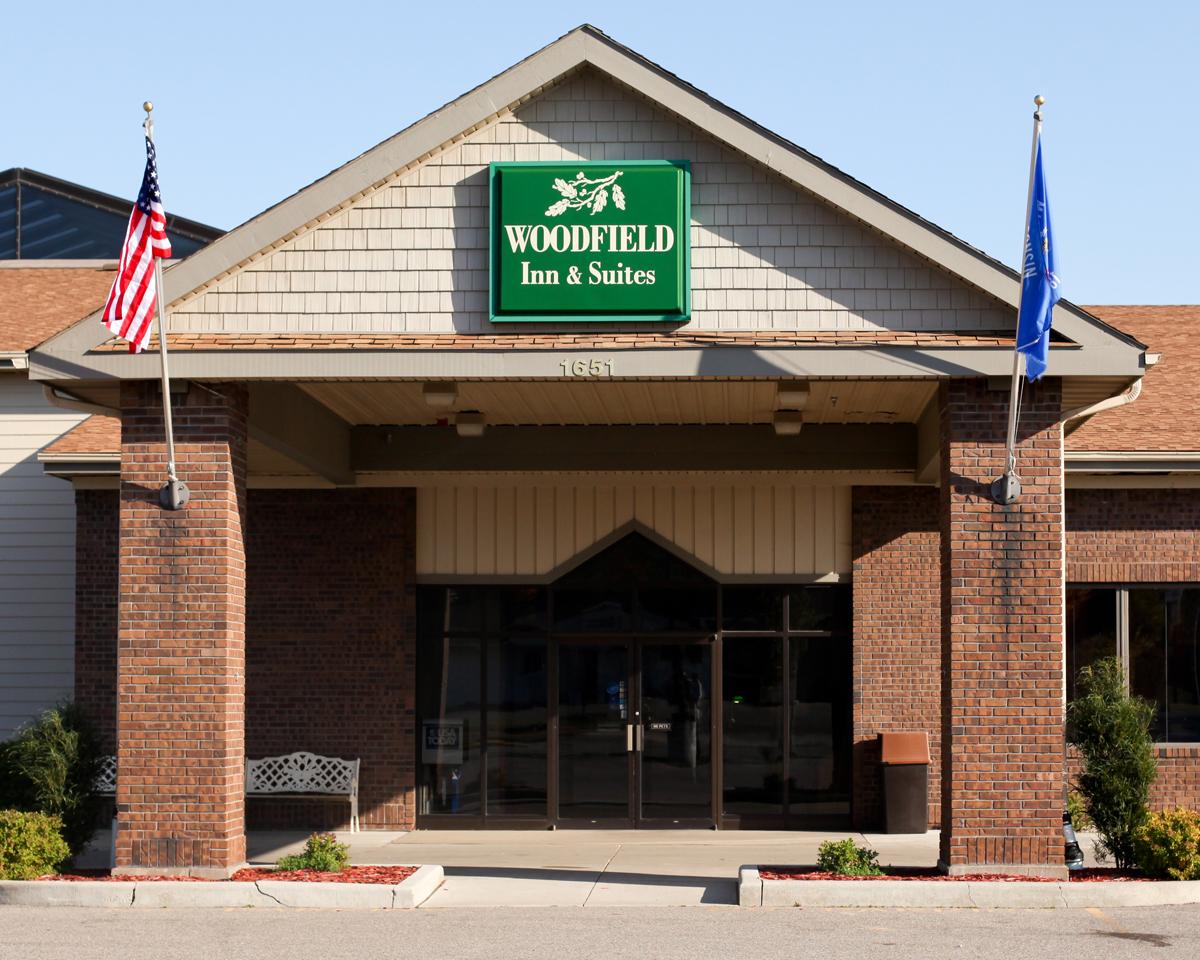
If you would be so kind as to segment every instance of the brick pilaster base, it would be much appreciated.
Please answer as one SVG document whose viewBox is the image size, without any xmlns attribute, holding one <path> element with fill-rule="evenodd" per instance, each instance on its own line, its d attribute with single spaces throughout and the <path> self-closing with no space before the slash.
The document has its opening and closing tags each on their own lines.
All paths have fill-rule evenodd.
<svg viewBox="0 0 1200 960">
<path fill-rule="evenodd" d="M 1064 517 L 1060 382 L 1051 379 L 1026 388 L 1018 434 L 1018 472 L 1024 489 L 1017 503 L 1001 507 L 990 498 L 989 483 L 1004 471 L 1007 391 L 990 391 L 982 380 L 955 380 L 941 385 L 942 459 L 941 522 L 942 562 L 942 863 L 956 874 L 996 865 L 1008 871 L 1065 874 L 1061 828 L 1063 768 L 1063 687 Z"/>
<path fill-rule="evenodd" d="M 122 385 L 122 450 L 120 508 L 120 593 L 117 662 L 118 831 L 115 854 L 118 873 L 184 873 L 222 877 L 245 861 L 243 781 L 244 759 L 245 571 L 243 544 L 246 462 L 246 393 L 235 384 L 193 385 L 174 413 L 179 474 L 191 490 L 191 503 L 178 513 L 161 510 L 156 499 L 165 474 L 165 449 L 158 384 L 129 382 Z"/>
</svg>

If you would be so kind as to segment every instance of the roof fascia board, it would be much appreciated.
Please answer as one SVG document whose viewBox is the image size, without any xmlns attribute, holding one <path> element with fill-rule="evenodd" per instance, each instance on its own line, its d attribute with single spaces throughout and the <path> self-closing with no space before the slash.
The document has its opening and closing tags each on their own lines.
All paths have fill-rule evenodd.
<svg viewBox="0 0 1200 960">
<path fill-rule="evenodd" d="M 783 348 L 722 346 L 716 347 L 610 350 L 618 377 L 635 379 L 658 377 L 680 378 L 779 377 L 839 378 L 883 377 L 920 379 L 1011 375 L 1012 348 L 812 347 Z M 318 380 L 325 379 L 561 379 L 563 362 L 594 359 L 596 350 L 513 349 L 509 350 L 323 350 L 308 348 L 294 351 L 175 351 L 170 359 L 174 376 L 194 380 L 252 379 Z M 83 364 L 35 353 L 29 376 L 35 380 L 153 379 L 160 374 L 157 351 L 134 355 L 111 352 L 86 356 Z M 1075 348 L 1052 351 L 1051 376 L 1142 376 L 1137 355 L 1112 342 L 1086 351 Z"/>
<path fill-rule="evenodd" d="M 168 305 L 214 281 L 314 222 L 348 204 L 356 197 L 477 126 L 584 63 L 584 36 L 575 30 L 481 86 L 431 114 L 243 224 L 163 272 L 163 285 Z M 98 324 L 99 310 L 40 346 L 39 351 L 77 357 L 112 335 Z"/>
<path fill-rule="evenodd" d="M 719 140 L 1015 309 L 1019 291 L 1017 274 L 938 229 L 718 103 L 589 27 L 572 31 L 501 74 L 368 151 L 164 271 L 165 300 L 171 304 L 214 281 L 312 223 L 334 213 L 380 183 L 582 65 L 590 64 Z M 1091 347 L 1116 342 L 1133 352 L 1145 347 L 1072 304 L 1061 302 L 1055 308 L 1055 328 L 1081 345 Z M 74 358 L 103 342 L 108 333 L 94 321 L 99 311 L 40 346 L 39 352 Z"/>
<path fill-rule="evenodd" d="M 588 61 L 735 149 L 949 271 L 1015 309 L 1019 298 L 1018 274 L 952 238 L 860 184 L 809 157 L 740 115 L 733 114 L 711 99 L 699 95 L 673 77 L 606 38 L 587 33 Z M 1074 304 L 1059 302 L 1054 311 L 1054 328 L 1084 346 L 1119 335 L 1132 345 L 1145 346 L 1115 331 Z"/>
</svg>

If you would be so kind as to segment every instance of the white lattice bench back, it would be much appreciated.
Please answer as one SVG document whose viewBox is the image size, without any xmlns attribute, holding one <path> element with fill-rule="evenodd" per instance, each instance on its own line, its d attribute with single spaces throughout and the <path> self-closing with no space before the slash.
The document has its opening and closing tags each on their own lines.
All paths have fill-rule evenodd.
<svg viewBox="0 0 1200 960">
<path fill-rule="evenodd" d="M 103 796 L 115 796 L 117 776 L 117 759 L 114 754 L 101 758 L 101 765 L 94 782 L 94 786 L 97 793 Z"/>
<path fill-rule="evenodd" d="M 318 755 L 304 751 L 246 761 L 245 772 L 246 796 L 268 796 L 279 795 L 307 799 L 342 797 L 349 799 L 351 832 L 359 831 L 358 790 L 360 761 Z"/>
</svg>

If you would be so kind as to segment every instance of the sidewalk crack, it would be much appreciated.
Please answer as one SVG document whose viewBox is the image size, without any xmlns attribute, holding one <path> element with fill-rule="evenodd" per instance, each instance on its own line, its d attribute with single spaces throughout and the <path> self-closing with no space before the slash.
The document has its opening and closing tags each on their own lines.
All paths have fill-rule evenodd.
<svg viewBox="0 0 1200 960">
<path fill-rule="evenodd" d="M 262 890 L 257 880 L 253 882 L 256 890 L 260 895 L 272 900 L 282 907 L 287 907 L 278 898 Z"/>
<path fill-rule="evenodd" d="M 612 855 L 598 873 L 597 877 L 583 902 L 583 906 L 587 906 L 593 894 L 609 868 L 619 853 L 624 844 L 618 843 Z"/>
</svg>

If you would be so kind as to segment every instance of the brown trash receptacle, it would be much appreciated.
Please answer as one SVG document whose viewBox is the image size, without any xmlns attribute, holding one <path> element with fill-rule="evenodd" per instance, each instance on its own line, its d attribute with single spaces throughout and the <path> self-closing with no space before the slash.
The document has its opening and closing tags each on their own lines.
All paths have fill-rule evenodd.
<svg viewBox="0 0 1200 960">
<path fill-rule="evenodd" d="M 883 732 L 879 733 L 883 771 L 883 789 L 885 833 L 898 833 L 924 834 L 928 828 L 928 774 L 930 758 L 927 732 Z"/>
</svg>

